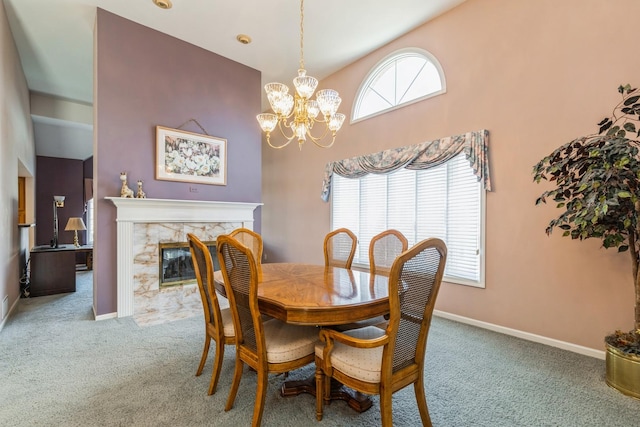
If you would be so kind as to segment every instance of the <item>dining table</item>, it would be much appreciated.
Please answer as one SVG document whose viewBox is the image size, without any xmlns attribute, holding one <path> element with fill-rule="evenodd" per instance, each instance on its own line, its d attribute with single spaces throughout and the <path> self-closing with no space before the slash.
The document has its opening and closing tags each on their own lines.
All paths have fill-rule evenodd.
<svg viewBox="0 0 640 427">
<path fill-rule="evenodd" d="M 267 263 L 262 265 L 262 278 L 258 285 L 258 305 L 261 313 L 291 324 L 325 327 L 348 324 L 383 315 L 389 313 L 388 290 L 388 277 L 381 274 L 371 274 L 367 271 L 300 263 Z M 371 399 L 367 396 L 336 383 L 332 385 L 331 400 L 345 400 L 355 411 L 364 412 L 372 406 Z M 282 396 L 289 396 L 305 393 L 316 394 L 314 376 L 301 381 L 285 381 L 281 389 Z M 223 277 L 218 270 L 214 276 L 214 285 L 218 293 L 226 297 Z"/>
</svg>

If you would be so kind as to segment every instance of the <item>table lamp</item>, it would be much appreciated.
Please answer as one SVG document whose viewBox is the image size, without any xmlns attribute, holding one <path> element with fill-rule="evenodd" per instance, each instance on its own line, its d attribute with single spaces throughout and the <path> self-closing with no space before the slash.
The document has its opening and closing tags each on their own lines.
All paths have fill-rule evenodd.
<svg viewBox="0 0 640 427">
<path fill-rule="evenodd" d="M 80 230 L 86 230 L 86 227 L 81 217 L 70 217 L 66 225 L 65 231 L 74 231 L 74 247 L 80 247 L 77 231 Z"/>
</svg>

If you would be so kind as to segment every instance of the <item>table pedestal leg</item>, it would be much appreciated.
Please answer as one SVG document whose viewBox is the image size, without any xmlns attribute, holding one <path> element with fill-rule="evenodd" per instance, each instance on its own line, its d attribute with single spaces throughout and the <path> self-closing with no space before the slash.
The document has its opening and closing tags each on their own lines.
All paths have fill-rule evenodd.
<svg viewBox="0 0 640 427">
<path fill-rule="evenodd" d="M 345 386 L 332 378 L 331 383 L 331 391 L 330 400 L 341 400 L 346 401 L 351 408 L 360 413 L 364 412 L 372 406 L 372 401 L 368 396 L 353 390 Z M 287 381 L 283 383 L 280 394 L 284 397 L 297 395 L 303 393 L 308 393 L 316 397 L 315 377 L 311 377 L 304 380 L 294 381 Z"/>
</svg>

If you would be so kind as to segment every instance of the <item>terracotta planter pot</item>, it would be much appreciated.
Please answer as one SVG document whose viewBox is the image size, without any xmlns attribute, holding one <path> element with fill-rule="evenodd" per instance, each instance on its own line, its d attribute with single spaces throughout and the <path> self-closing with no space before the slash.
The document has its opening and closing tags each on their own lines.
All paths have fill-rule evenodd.
<svg viewBox="0 0 640 427">
<path fill-rule="evenodd" d="M 635 398 L 640 399 L 640 357 L 635 355 L 627 354 L 606 343 L 606 383 L 624 394 Z"/>
</svg>

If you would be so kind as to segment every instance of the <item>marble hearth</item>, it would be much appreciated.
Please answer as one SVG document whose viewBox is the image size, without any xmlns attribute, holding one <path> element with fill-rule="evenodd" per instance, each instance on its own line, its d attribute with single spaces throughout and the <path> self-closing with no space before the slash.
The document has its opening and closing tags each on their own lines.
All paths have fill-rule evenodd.
<svg viewBox="0 0 640 427">
<path fill-rule="evenodd" d="M 202 314 L 202 308 L 197 284 L 186 284 L 160 289 L 159 284 L 159 257 L 158 244 L 168 242 L 187 242 L 186 233 L 193 233 L 203 240 L 214 241 L 218 235 L 225 234 L 239 227 L 253 228 L 253 212 L 259 203 L 216 202 L 156 199 L 125 199 L 117 197 L 107 197 L 117 208 L 117 293 L 118 317 L 132 316 L 138 325 L 151 325 Z"/>
</svg>

